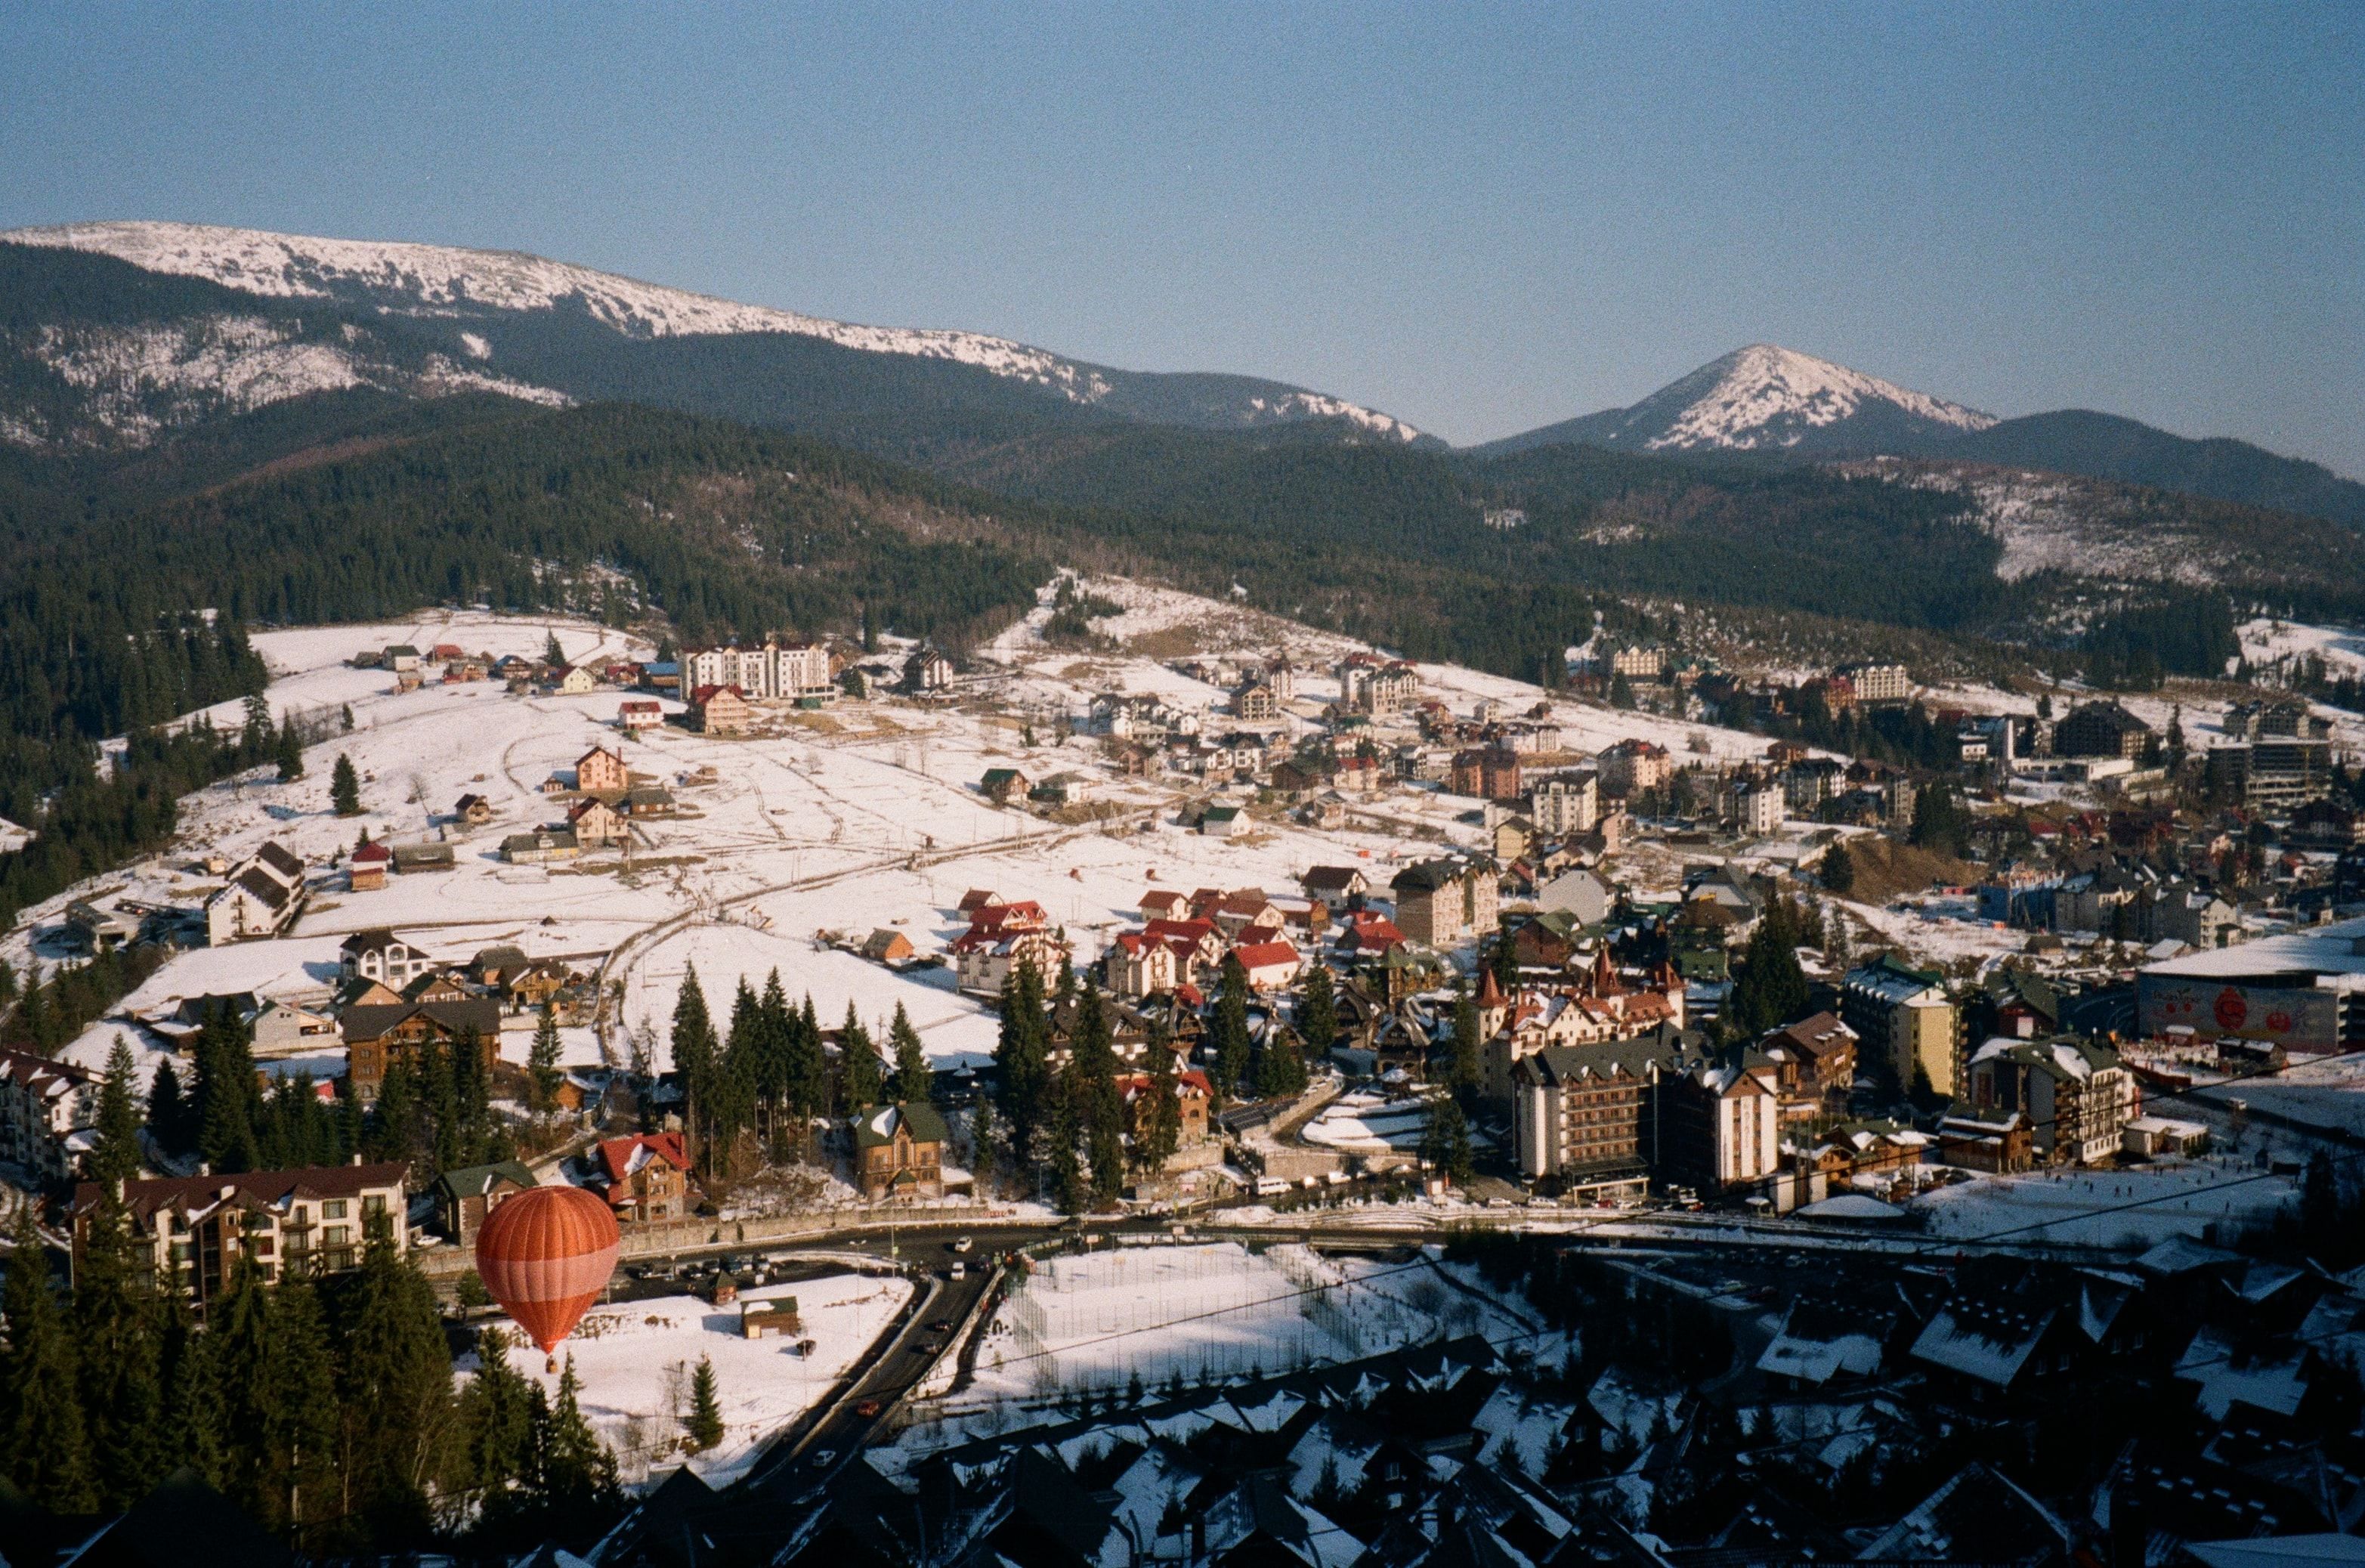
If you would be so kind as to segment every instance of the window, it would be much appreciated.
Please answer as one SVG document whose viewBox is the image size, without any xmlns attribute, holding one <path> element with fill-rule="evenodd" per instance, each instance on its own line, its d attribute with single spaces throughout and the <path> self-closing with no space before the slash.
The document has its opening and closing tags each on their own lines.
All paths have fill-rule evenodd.
<svg viewBox="0 0 2365 1568">
<path fill-rule="evenodd" d="M 325 1244 L 329 1247 L 333 1248 L 350 1245 L 351 1239 L 351 1227 L 347 1226 L 331 1226 L 326 1228 L 325 1237 Z"/>
<path fill-rule="evenodd" d="M 364 1216 L 373 1217 L 386 1215 L 387 1205 L 386 1196 L 382 1194 L 369 1194 L 363 1198 L 363 1213 Z"/>
<path fill-rule="evenodd" d="M 333 1220 L 346 1218 L 348 1206 L 346 1200 L 327 1200 L 322 1204 L 322 1215 L 324 1219 Z"/>
</svg>

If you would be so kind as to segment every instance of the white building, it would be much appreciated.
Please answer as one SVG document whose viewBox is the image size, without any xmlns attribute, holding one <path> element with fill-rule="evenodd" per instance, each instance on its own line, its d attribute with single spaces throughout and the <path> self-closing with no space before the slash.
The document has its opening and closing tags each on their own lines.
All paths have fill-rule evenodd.
<svg viewBox="0 0 2365 1568">
<path fill-rule="evenodd" d="M 1540 833 L 1551 837 L 1591 833 L 1598 821 L 1598 778 L 1592 772 L 1540 779 L 1530 792 L 1528 815 Z"/>
<path fill-rule="evenodd" d="M 304 862 L 275 841 L 268 841 L 253 857 L 232 868 L 224 886 L 208 896 L 204 906 L 209 945 L 221 946 L 234 941 L 279 935 L 294 925 L 308 898 Z"/>
<path fill-rule="evenodd" d="M 419 976 L 431 971 L 436 966 L 425 952 L 398 938 L 387 927 L 364 929 L 347 937 L 341 946 L 339 957 L 340 976 L 345 980 L 364 979 L 381 983 L 398 991 Z"/>
<path fill-rule="evenodd" d="M 818 644 L 779 645 L 768 640 L 760 648 L 714 647 L 684 651 L 681 655 L 681 690 L 686 693 L 709 686 L 736 686 L 744 697 L 789 699 L 833 690 L 828 649 Z"/>
<path fill-rule="evenodd" d="M 1773 784 L 1745 789 L 1739 793 L 1736 801 L 1739 823 L 1742 832 L 1754 836 L 1765 836 L 1779 832 L 1784 822 L 1786 802 L 1782 789 Z"/>
<path fill-rule="evenodd" d="M 70 1175 L 96 1120 L 99 1077 L 81 1067 L 22 1052 L 0 1049 L 0 1156 L 44 1182 L 56 1182 Z"/>
</svg>

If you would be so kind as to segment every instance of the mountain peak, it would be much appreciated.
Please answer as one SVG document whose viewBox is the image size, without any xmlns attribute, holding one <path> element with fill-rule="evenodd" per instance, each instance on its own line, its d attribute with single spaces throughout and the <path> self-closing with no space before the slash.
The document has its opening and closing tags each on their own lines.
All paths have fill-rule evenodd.
<svg viewBox="0 0 2365 1568">
<path fill-rule="evenodd" d="M 1835 427 L 1872 415 L 1886 424 L 1900 420 L 1962 431 L 1983 430 L 1998 422 L 1993 416 L 1886 381 L 1825 359 L 1762 342 L 1734 351 L 1685 376 L 1626 412 L 1664 415 L 1661 427 L 1636 444 L 1650 450 L 1794 448 Z"/>
</svg>

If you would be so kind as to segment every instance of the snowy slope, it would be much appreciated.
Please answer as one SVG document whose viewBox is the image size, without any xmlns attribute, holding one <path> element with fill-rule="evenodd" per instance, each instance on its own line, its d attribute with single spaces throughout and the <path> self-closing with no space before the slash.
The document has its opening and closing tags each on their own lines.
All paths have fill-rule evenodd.
<svg viewBox="0 0 2365 1568">
<path fill-rule="evenodd" d="M 1564 441 L 1648 451 L 1883 450 L 1905 439 L 1979 431 L 1998 422 L 1994 417 L 1794 350 L 1760 342 L 1733 352 L 1680 378 L 1639 403 L 1515 436 L 1485 450 L 1503 452 Z"/>
<path fill-rule="evenodd" d="M 1108 401 L 1131 376 L 1007 340 L 974 332 L 866 326 L 726 300 L 522 253 L 400 242 L 353 241 L 179 223 L 132 221 L 73 224 L 0 232 L 0 241 L 102 252 L 150 271 L 197 277 L 264 297 L 327 299 L 420 317 L 470 317 L 488 313 L 576 310 L 626 338 L 770 333 L 798 334 L 862 352 L 952 361 L 1040 386 L 1082 405 Z M 1253 424 L 1315 418 L 1339 418 L 1390 440 L 1415 441 L 1420 432 L 1388 416 L 1321 394 L 1261 384 L 1268 392 L 1240 399 L 1231 422 Z"/>
</svg>

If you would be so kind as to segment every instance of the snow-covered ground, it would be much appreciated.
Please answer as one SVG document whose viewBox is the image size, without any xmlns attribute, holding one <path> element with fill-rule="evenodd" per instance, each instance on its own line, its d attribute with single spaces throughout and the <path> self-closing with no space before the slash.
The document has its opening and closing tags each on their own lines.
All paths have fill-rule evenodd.
<svg viewBox="0 0 2365 1568">
<path fill-rule="evenodd" d="M 1411 1150 L 1418 1146 L 1428 1123 L 1428 1101 L 1418 1097 L 1394 1099 L 1377 1092 L 1355 1092 L 1339 1096 L 1302 1129 L 1301 1136 L 1306 1142 L 1365 1153 Z"/>
<path fill-rule="evenodd" d="M 1278 1242 L 1257 1251 L 1236 1243 L 1127 1247 L 1045 1260 L 1024 1285 L 1014 1286 L 986 1331 L 974 1386 L 951 1403 L 951 1411 L 1056 1391 L 1126 1388 L 1136 1378 L 1153 1389 L 1174 1378 L 1192 1383 L 1361 1357 L 1451 1334 L 1481 1333 L 1496 1338 L 1519 1334 L 1525 1325 L 1441 1273 L 1426 1255 L 1406 1262 L 1321 1256 L 1300 1245 Z"/>
<path fill-rule="evenodd" d="M 2131 1170 L 2072 1171 L 1986 1178 L 1958 1185 L 1933 1189 L 1912 1202 L 1934 1238 L 2010 1239 L 2017 1243 L 2142 1248 L 2173 1234 L 2202 1239 L 2209 1226 L 2217 1226 L 2219 1238 L 2230 1241 L 2232 1231 L 2295 1201 L 2296 1178 L 2266 1175 L 2244 1161 L 2214 1157 Z"/>
<path fill-rule="evenodd" d="M 692 1296 L 665 1297 L 594 1308 L 559 1349 L 562 1362 L 571 1357 L 582 1386 L 579 1404 L 603 1439 L 616 1451 L 629 1483 L 679 1462 L 676 1449 L 689 1406 L 691 1379 L 701 1357 L 712 1361 L 726 1437 L 718 1447 L 688 1461 L 701 1476 L 718 1486 L 739 1477 L 769 1437 L 824 1396 L 865 1354 L 913 1294 L 913 1284 L 899 1277 L 848 1274 L 747 1290 L 742 1301 L 794 1297 L 802 1330 L 797 1335 L 744 1338 L 738 1306 L 716 1306 Z M 559 1377 L 545 1372 L 544 1355 L 509 1325 L 510 1366 L 555 1395 Z M 794 1353 L 801 1338 L 814 1342 L 810 1356 Z M 458 1368 L 463 1376 L 475 1365 L 472 1356 Z"/>
</svg>

